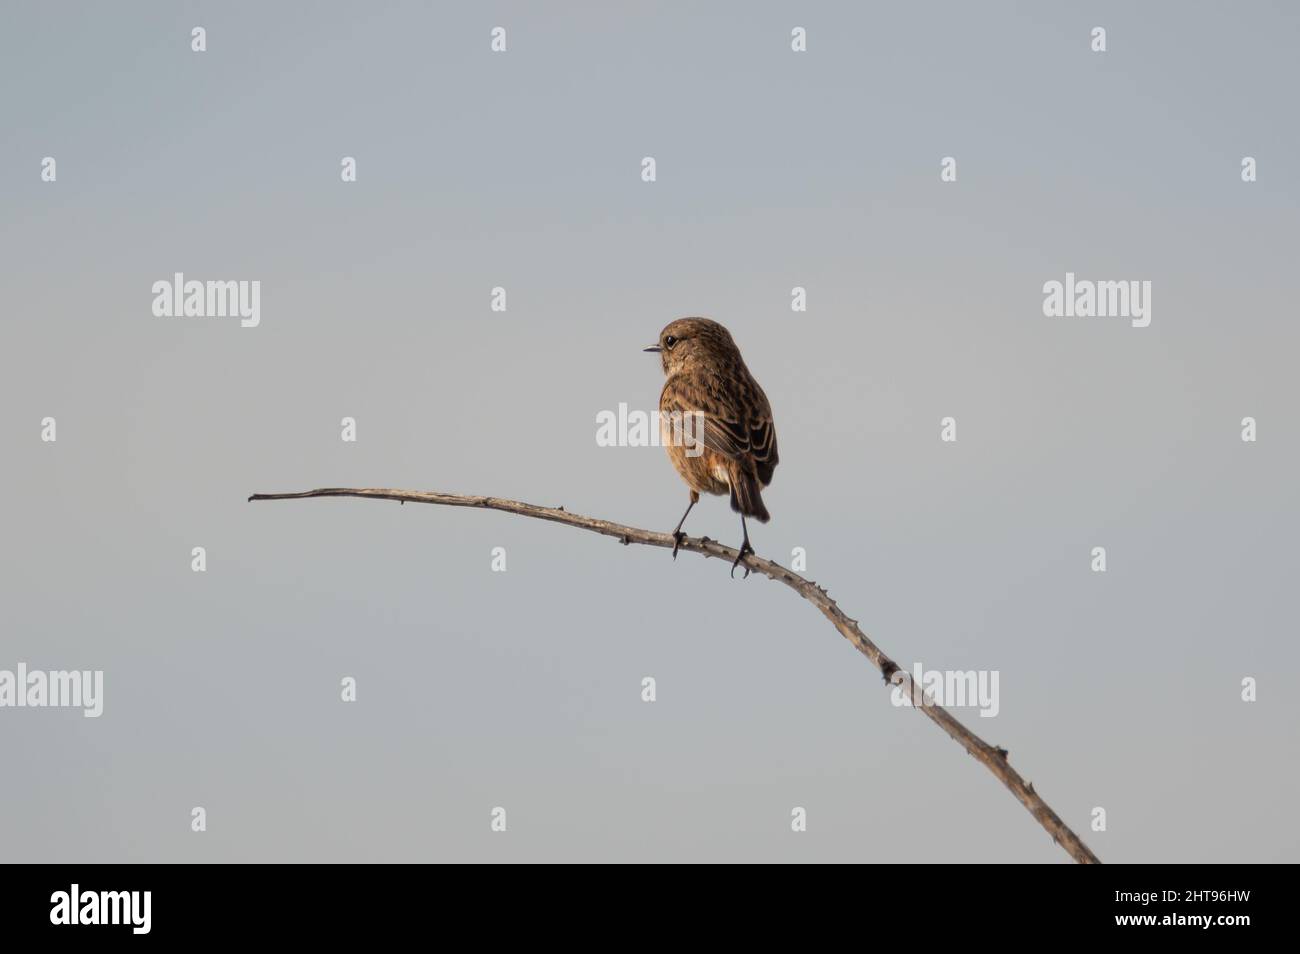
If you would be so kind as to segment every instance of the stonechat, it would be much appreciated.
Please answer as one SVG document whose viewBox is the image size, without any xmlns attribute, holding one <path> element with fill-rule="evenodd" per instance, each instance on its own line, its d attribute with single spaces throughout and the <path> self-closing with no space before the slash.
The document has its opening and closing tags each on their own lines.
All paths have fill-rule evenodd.
<svg viewBox="0 0 1300 954">
<path fill-rule="evenodd" d="M 684 535 L 682 525 L 701 494 L 729 495 L 731 508 L 741 515 L 743 540 L 731 573 L 753 549 L 749 542 L 745 517 L 752 517 L 764 523 L 771 519 L 760 494 L 769 485 L 779 459 L 772 412 L 766 395 L 748 369 L 731 335 L 724 326 L 707 318 L 691 317 L 675 320 L 661 331 L 657 344 L 644 350 L 659 354 L 666 377 L 660 400 L 661 438 L 672 464 L 689 488 L 690 503 L 674 531 L 674 560 Z"/>
</svg>

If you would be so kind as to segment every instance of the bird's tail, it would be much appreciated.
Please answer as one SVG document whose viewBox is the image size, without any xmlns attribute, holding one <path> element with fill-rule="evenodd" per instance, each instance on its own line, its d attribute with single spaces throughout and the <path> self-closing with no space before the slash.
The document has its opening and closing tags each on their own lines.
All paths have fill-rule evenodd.
<svg viewBox="0 0 1300 954">
<path fill-rule="evenodd" d="M 764 523 L 769 522 L 770 516 L 761 498 L 761 488 L 756 476 L 737 467 L 732 469 L 730 476 L 730 505 L 733 510 Z"/>
</svg>

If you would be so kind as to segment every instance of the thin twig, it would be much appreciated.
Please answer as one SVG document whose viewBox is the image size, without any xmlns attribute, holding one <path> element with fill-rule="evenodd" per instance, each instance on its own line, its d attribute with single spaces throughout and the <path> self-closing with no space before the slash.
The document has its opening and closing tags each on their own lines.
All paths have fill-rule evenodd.
<svg viewBox="0 0 1300 954">
<path fill-rule="evenodd" d="M 994 774 L 1065 851 L 1078 863 L 1101 863 L 1095 855 L 1008 762 L 1006 750 L 989 745 L 965 727 L 944 708 L 933 703 L 903 670 L 880 650 L 859 628 L 857 621 L 846 616 L 824 588 L 771 561 L 747 554 L 742 563 L 753 571 L 787 585 L 817 607 L 836 629 L 881 672 L 888 684 L 906 684 L 911 698 L 919 701 L 916 707 Z M 501 498 L 431 492 L 379 489 L 328 488 L 296 493 L 251 495 L 249 501 L 327 497 L 360 497 L 496 510 L 559 523 L 616 538 L 625 546 L 633 543 L 671 549 L 675 542 L 672 534 L 649 531 L 569 512 L 560 507 L 547 507 Z M 685 537 L 679 549 L 733 562 L 738 551 L 707 538 Z"/>
</svg>

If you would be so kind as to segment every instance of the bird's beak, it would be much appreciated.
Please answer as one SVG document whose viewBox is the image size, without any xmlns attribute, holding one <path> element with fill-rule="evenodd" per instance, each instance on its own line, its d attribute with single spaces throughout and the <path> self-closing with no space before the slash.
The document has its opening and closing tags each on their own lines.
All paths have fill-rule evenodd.
<svg viewBox="0 0 1300 954">
<path fill-rule="evenodd" d="M 660 346 L 656 345 L 642 349 L 646 352 L 653 353 L 661 353 L 662 349 Z"/>
</svg>

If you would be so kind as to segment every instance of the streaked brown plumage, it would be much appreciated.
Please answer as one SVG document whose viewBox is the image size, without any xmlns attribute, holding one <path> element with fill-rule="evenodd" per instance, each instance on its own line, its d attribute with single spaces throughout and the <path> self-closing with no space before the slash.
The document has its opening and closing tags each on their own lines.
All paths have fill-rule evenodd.
<svg viewBox="0 0 1300 954">
<path fill-rule="evenodd" d="M 751 552 L 744 518 L 749 515 L 764 523 L 770 519 L 760 491 L 770 483 L 779 459 L 773 417 L 767 397 L 749 371 L 728 330 L 720 324 L 704 317 L 679 318 L 662 329 L 657 346 L 645 350 L 659 353 L 667 378 L 660 397 L 662 437 L 671 462 L 690 489 L 690 504 L 674 532 L 678 545 L 682 539 L 681 526 L 701 493 L 730 496 L 731 508 L 741 514 L 743 541 L 734 568 Z M 688 422 L 686 436 L 702 440 L 703 450 L 697 454 L 669 433 L 674 414 L 687 418 L 698 413 L 702 418 L 703 434 L 691 432 Z"/>
</svg>

